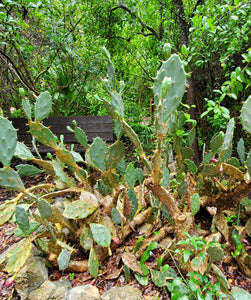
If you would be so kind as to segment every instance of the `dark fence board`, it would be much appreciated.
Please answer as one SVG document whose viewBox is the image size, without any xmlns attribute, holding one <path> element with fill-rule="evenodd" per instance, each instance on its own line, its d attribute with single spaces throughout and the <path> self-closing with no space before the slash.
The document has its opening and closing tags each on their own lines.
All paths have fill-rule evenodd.
<svg viewBox="0 0 251 300">
<path fill-rule="evenodd" d="M 96 137 L 100 137 L 105 141 L 110 142 L 114 140 L 113 133 L 113 124 L 111 116 L 76 116 L 74 117 L 50 117 L 46 118 L 43 122 L 44 125 L 50 127 L 51 131 L 57 136 L 64 135 L 64 142 L 67 144 L 73 143 L 74 144 L 79 144 L 75 137 L 73 133 L 69 132 L 66 128 L 67 126 L 74 127 L 71 121 L 75 120 L 80 128 L 86 133 L 89 143 Z M 9 118 L 15 128 L 18 129 L 18 140 L 28 145 L 31 144 L 32 138 L 28 131 L 29 131 L 29 127 L 27 125 L 28 121 L 24 118 Z"/>
</svg>

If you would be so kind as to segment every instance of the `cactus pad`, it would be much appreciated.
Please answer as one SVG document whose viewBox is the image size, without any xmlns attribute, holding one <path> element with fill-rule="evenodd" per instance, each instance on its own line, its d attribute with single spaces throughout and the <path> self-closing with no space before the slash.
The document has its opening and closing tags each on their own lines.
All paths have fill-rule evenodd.
<svg viewBox="0 0 251 300">
<path fill-rule="evenodd" d="M 111 242 L 111 234 L 109 229 L 105 226 L 100 224 L 92 223 L 91 222 L 90 226 L 93 237 L 97 244 L 98 244 L 104 247 L 109 247 Z"/>
<path fill-rule="evenodd" d="M 87 137 L 85 133 L 80 127 L 76 127 L 74 131 L 75 136 L 79 143 L 86 149 L 88 148 L 88 141 Z"/>
<path fill-rule="evenodd" d="M 200 197 L 198 193 L 194 193 L 191 198 L 191 211 L 194 216 L 199 210 L 200 208 Z"/>
<path fill-rule="evenodd" d="M 81 230 L 80 239 L 80 243 L 83 248 L 87 250 L 90 250 L 93 245 L 93 241 L 92 234 L 90 228 L 84 225 L 82 229 Z"/>
<path fill-rule="evenodd" d="M 250 134 L 251 132 L 251 94 L 246 101 L 244 103 L 242 107 L 241 114 L 241 122 L 245 130 L 247 130 Z"/>
<path fill-rule="evenodd" d="M 29 149 L 26 145 L 20 142 L 17 142 L 17 143 L 14 155 L 15 156 L 23 160 L 32 160 L 34 157 L 30 150 Z"/>
<path fill-rule="evenodd" d="M 233 118 L 229 121 L 227 128 L 224 139 L 224 142 L 221 150 L 225 151 L 229 149 L 231 145 L 232 141 L 233 135 L 235 124 L 235 122 Z"/>
<path fill-rule="evenodd" d="M 83 219 L 87 217 L 94 212 L 97 208 L 97 206 L 95 206 L 86 201 L 82 200 L 75 200 L 77 201 L 73 201 L 71 204 L 67 205 L 63 213 L 63 216 L 69 219 Z"/>
<path fill-rule="evenodd" d="M 238 143 L 237 146 L 237 152 L 241 161 L 242 165 L 244 163 L 245 159 L 245 147 L 243 138 L 241 138 Z"/>
<path fill-rule="evenodd" d="M 18 172 L 21 176 L 33 176 L 39 174 L 43 172 L 42 170 L 38 168 L 33 165 L 25 164 L 19 164 L 21 165 L 17 165 L 16 168 Z"/>
<path fill-rule="evenodd" d="M 111 104 L 114 110 L 117 111 L 118 115 L 121 117 L 125 116 L 124 115 L 124 107 L 122 99 L 120 95 L 114 91 L 111 94 Z"/>
<path fill-rule="evenodd" d="M 6 188 L 11 190 L 24 191 L 25 189 L 23 184 L 17 172 L 10 168 L 1 168 L 0 171 L 0 186 L 2 186 Z"/>
<path fill-rule="evenodd" d="M 207 250 L 207 252 L 209 255 L 211 261 L 220 261 L 224 259 L 224 253 L 222 249 L 222 248 L 215 246 L 210 246 Z"/>
<path fill-rule="evenodd" d="M 12 200 L 7 200 L 4 204 L 0 205 L 0 226 L 7 222 L 12 216 L 15 210 L 17 203 L 16 199 Z"/>
<path fill-rule="evenodd" d="M 96 138 L 95 138 L 89 149 L 90 151 L 90 156 L 93 162 L 96 166 L 97 167 L 103 171 L 107 170 L 106 169 L 106 165 L 105 158 L 108 151 L 108 149 L 104 141 L 98 137 Z"/>
<path fill-rule="evenodd" d="M 210 149 L 212 150 L 213 156 L 216 152 L 217 154 L 219 150 L 222 146 L 224 142 L 224 134 L 223 132 L 220 132 L 216 133 L 213 137 L 210 142 Z"/>
<path fill-rule="evenodd" d="M 165 95 L 163 99 L 163 122 L 166 122 L 171 113 L 177 108 L 181 101 L 185 91 L 186 85 L 186 75 L 183 64 L 181 60 L 178 55 L 172 55 L 168 60 L 164 62 L 157 75 L 153 88 L 155 100 L 156 108 L 160 104 L 162 85 L 168 80 L 164 80 L 166 77 L 171 78 L 171 87 Z"/>
<path fill-rule="evenodd" d="M 92 247 L 90 251 L 88 263 L 88 269 L 90 274 L 95 278 L 98 276 L 99 264 L 98 258 L 96 253 L 93 247 Z"/>
<path fill-rule="evenodd" d="M 57 147 L 58 138 L 54 135 L 53 134 L 50 129 L 46 127 L 42 124 L 38 122 L 29 122 L 30 133 L 35 137 L 35 139 L 44 145 L 57 149 L 58 145 Z"/>
<path fill-rule="evenodd" d="M 62 249 L 62 250 L 58 257 L 57 261 L 59 268 L 59 270 L 64 270 L 68 267 L 70 260 L 71 255 L 70 251 L 69 251 L 66 249 Z"/>
<path fill-rule="evenodd" d="M 44 91 L 46 92 L 41 93 L 38 97 L 35 104 L 35 121 L 41 121 L 48 116 L 51 110 L 52 106 L 52 101 L 51 96 L 48 91 Z"/>
<path fill-rule="evenodd" d="M 170 43 L 166 43 L 163 48 L 165 60 L 169 59 L 169 58 L 171 55 L 171 47 Z"/>
<path fill-rule="evenodd" d="M 25 99 L 22 100 L 22 107 L 25 114 L 28 120 L 31 120 L 31 106 L 29 100 L 25 98 Z"/>
<path fill-rule="evenodd" d="M 38 201 L 38 209 L 42 219 L 49 218 L 52 214 L 52 209 L 50 205 L 45 199 L 42 199 Z"/>
<path fill-rule="evenodd" d="M 0 129 L 1 127 L 0 134 L 0 162 L 5 166 L 9 166 L 15 151 L 17 140 L 17 132 L 15 128 L 14 128 L 9 120 L 5 118 L 0 116 Z"/>
<path fill-rule="evenodd" d="M 134 188 L 133 187 L 136 181 L 136 172 L 134 167 L 132 163 L 131 163 L 127 166 L 126 170 L 125 175 L 127 181 L 130 188 Z"/>
<path fill-rule="evenodd" d="M 106 159 L 106 165 L 107 169 L 111 169 L 116 168 L 117 165 L 121 160 L 124 156 L 125 155 L 125 151 L 124 144 L 121 142 L 117 142 L 115 143 L 109 147 L 108 152 L 105 159 Z"/>
</svg>

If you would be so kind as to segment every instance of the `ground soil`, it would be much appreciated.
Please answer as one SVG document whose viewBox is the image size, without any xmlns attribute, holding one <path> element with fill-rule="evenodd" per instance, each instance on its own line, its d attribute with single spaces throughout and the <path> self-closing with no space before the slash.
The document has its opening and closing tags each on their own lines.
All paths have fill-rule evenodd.
<svg viewBox="0 0 251 300">
<path fill-rule="evenodd" d="M 125 279 L 122 262 L 118 253 L 122 251 L 118 248 L 118 252 L 116 252 L 103 263 L 103 269 L 95 282 L 93 280 L 88 272 L 80 273 L 70 273 L 59 271 L 53 268 L 49 269 L 49 279 L 53 281 L 61 279 L 67 279 L 71 282 L 73 287 L 90 283 L 95 285 L 99 290 L 101 294 L 115 286 L 124 286 L 128 284 L 138 288 L 141 290 L 143 295 L 150 296 L 158 296 L 160 300 L 171 299 L 168 291 L 163 288 L 158 288 L 150 281 L 147 286 L 143 286 L 139 285 L 131 273 L 128 283 Z M 230 257 L 229 260 L 218 264 L 218 266 L 228 279 L 231 289 L 234 285 L 240 287 L 250 292 L 251 290 L 251 279 L 244 275 L 237 266 L 234 259 Z M 10 233 L 14 230 L 15 225 L 11 224 L 6 224 L 0 227 L 0 254 L 4 251 L 12 244 L 17 242 L 21 239 Z M 9 275 L 4 272 L 0 272 L 0 299 L 7 300 L 12 295 L 13 300 L 21 299 L 14 290 L 15 284 L 7 288 L 5 286 L 5 282 Z M 206 212 L 202 212 L 197 217 L 196 221 L 202 229 L 208 229 L 210 226 L 210 219 Z M 28 177 L 23 178 L 26 187 L 41 183 L 47 180 L 43 174 L 38 176 Z M 15 192 L 10 192 L 0 187 L 0 205 L 7 199 L 11 199 L 15 196 Z M 134 232 L 127 240 L 123 248 L 131 249 L 134 245 L 137 233 Z M 155 249 L 149 259 L 148 264 L 155 263 L 161 250 Z M 247 237 L 244 241 L 246 251 L 251 253 L 251 239 Z M 211 280 L 215 283 L 215 278 L 212 276 Z M 173 265 L 171 261 L 169 265 Z"/>
</svg>

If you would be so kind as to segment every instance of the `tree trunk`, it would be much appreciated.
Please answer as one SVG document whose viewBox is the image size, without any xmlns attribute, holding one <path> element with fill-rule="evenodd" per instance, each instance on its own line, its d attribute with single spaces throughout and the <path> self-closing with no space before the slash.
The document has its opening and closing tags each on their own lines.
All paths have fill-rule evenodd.
<svg viewBox="0 0 251 300">
<path fill-rule="evenodd" d="M 188 27 L 189 27 L 185 19 L 185 16 L 183 4 L 182 0 L 173 0 L 178 14 L 178 23 L 180 31 L 180 47 L 183 45 L 189 46 L 188 31 Z M 196 105 L 195 96 L 195 85 L 193 77 L 193 75 L 187 79 L 187 104 L 192 108 L 190 108 L 189 112 L 192 119 L 196 120 L 196 115 L 197 111 L 196 107 L 191 107 L 193 104 L 194 106 Z M 192 145 L 194 153 L 194 158 L 193 156 L 194 161 L 198 166 L 200 162 L 200 159 L 198 143 L 197 137 L 196 136 L 193 144 L 194 145 Z M 192 69 L 190 64 L 191 75 L 192 73 Z M 190 124 L 190 129 L 192 128 L 192 124 Z"/>
</svg>

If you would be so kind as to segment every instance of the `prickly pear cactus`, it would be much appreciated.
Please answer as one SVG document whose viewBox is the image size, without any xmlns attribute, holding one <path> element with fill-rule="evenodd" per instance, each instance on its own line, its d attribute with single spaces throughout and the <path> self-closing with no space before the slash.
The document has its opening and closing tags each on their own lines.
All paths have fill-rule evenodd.
<svg viewBox="0 0 251 300">
<path fill-rule="evenodd" d="M 161 118 L 162 116 L 162 121 L 166 122 L 171 113 L 177 108 L 181 101 L 185 91 L 186 85 L 186 74 L 184 70 L 184 66 L 183 63 L 178 55 L 175 54 L 170 56 L 168 60 L 164 62 L 162 66 L 157 74 L 153 88 L 155 103 L 157 110 L 158 117 Z"/>
<path fill-rule="evenodd" d="M 110 146 L 105 159 L 106 159 L 106 167 L 107 169 L 111 169 L 116 168 L 117 165 L 123 158 L 125 154 L 125 150 L 124 145 L 123 143 L 118 141 L 119 142 L 117 142 Z"/>
<path fill-rule="evenodd" d="M 121 97 L 118 93 L 113 91 L 111 94 L 111 104 L 114 110 L 120 117 L 124 117 L 124 107 L 123 102 Z"/>
<path fill-rule="evenodd" d="M 90 156 L 92 160 L 96 167 L 100 168 L 103 171 L 107 170 L 106 169 L 106 163 L 105 158 L 108 151 L 108 149 L 103 140 L 102 140 L 98 137 L 96 138 L 95 138 L 89 150 L 90 150 Z"/>
<path fill-rule="evenodd" d="M 53 134 L 50 129 L 46 127 L 42 124 L 38 122 L 29 122 L 30 133 L 34 136 L 36 140 L 45 145 L 52 148 L 57 149 L 58 138 L 54 135 Z"/>
<path fill-rule="evenodd" d="M 22 101 L 22 107 L 25 114 L 28 120 L 31 120 L 31 107 L 30 103 L 28 99 L 24 98 Z"/>
<path fill-rule="evenodd" d="M 245 130 L 247 130 L 251 135 L 251 94 L 245 102 L 244 103 L 241 112 L 241 122 Z"/>
<path fill-rule="evenodd" d="M 167 60 L 171 55 L 171 47 L 170 43 L 166 43 L 163 48 L 165 60 Z"/>
<path fill-rule="evenodd" d="M 17 132 L 15 128 L 14 128 L 9 120 L 3 117 L 0 117 L 0 129 L 1 127 L 0 134 L 0 159 L 1 163 L 5 166 L 9 166 L 12 158 L 15 152 L 17 141 Z"/>
<path fill-rule="evenodd" d="M 231 146 L 232 142 L 234 129 L 235 125 L 235 122 L 233 118 L 229 121 L 227 128 L 224 139 L 224 142 L 221 150 L 223 151 L 227 151 Z"/>
<path fill-rule="evenodd" d="M 46 219 L 44 218 L 49 218 L 51 216 L 52 212 L 52 210 L 50 204 L 44 199 L 42 199 L 38 201 L 38 209 L 41 216 L 41 218 Z"/>
<path fill-rule="evenodd" d="M 6 188 L 11 190 L 24 191 L 25 189 L 20 177 L 18 173 L 12 169 L 10 168 L 1 168 L 0 171 L 0 186 L 2 186 Z"/>
<path fill-rule="evenodd" d="M 220 261 L 224 259 L 224 253 L 221 247 L 220 247 L 216 245 L 214 246 L 210 246 L 207 250 L 207 254 L 208 252 L 211 261 Z"/>
<path fill-rule="evenodd" d="M 218 153 L 224 142 L 224 134 L 223 132 L 220 132 L 216 133 L 213 137 L 210 142 L 210 149 L 211 149 L 213 156 L 216 153 Z"/>
<path fill-rule="evenodd" d="M 30 160 L 34 159 L 34 157 L 29 148 L 24 144 L 20 142 L 17 142 L 17 143 L 14 155 L 15 156 L 23 160 Z"/>
<path fill-rule="evenodd" d="M 35 104 L 35 121 L 41 121 L 48 116 L 52 108 L 52 101 L 50 93 L 48 91 L 44 91 L 46 92 L 41 93 L 38 97 Z"/>
</svg>

